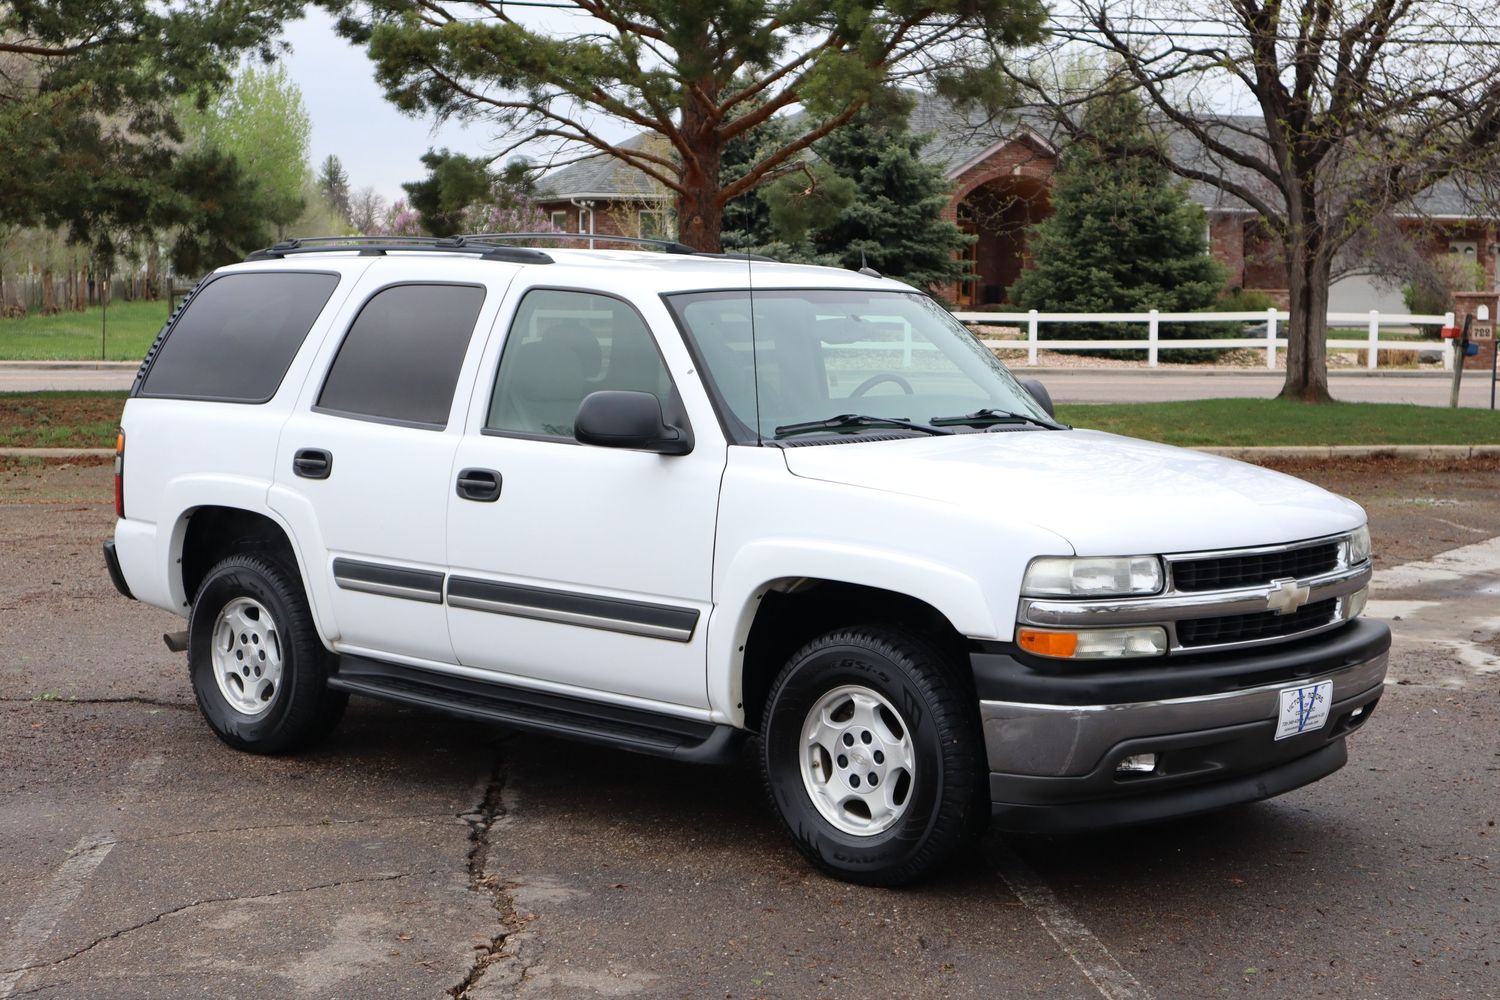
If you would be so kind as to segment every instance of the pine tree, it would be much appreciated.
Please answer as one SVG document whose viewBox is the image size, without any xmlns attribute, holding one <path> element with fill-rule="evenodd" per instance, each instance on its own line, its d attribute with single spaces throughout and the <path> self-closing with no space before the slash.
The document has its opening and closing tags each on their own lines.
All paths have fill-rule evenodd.
<svg viewBox="0 0 1500 1000">
<path fill-rule="evenodd" d="M 323 162 L 317 178 L 317 185 L 324 199 L 338 214 L 341 218 L 347 221 L 351 214 L 351 194 L 348 176 L 337 155 L 329 155 Z"/>
<path fill-rule="evenodd" d="M 971 238 L 941 216 L 950 193 L 941 169 L 920 159 L 921 138 L 909 131 L 910 104 L 904 96 L 886 104 L 870 108 L 814 146 L 815 158 L 756 193 L 735 200 L 725 208 L 725 248 L 763 252 L 777 258 L 858 268 L 863 262 L 885 274 L 927 288 L 965 275 L 967 265 L 956 256 Z M 751 162 L 754 150 L 726 149 L 726 173 L 740 160 Z"/>
<path fill-rule="evenodd" d="M 895 108 L 866 110 L 847 127 L 833 133 L 816 147 L 820 160 L 840 176 L 854 182 L 854 197 L 833 222 L 817 230 L 812 241 L 819 253 L 834 256 L 845 266 L 858 268 L 863 260 L 880 272 L 924 288 L 955 280 L 967 274 L 967 265 L 957 254 L 973 239 L 941 215 L 949 200 L 950 187 L 939 166 L 924 161 L 919 154 L 924 138 L 909 132 L 910 105 L 904 100 Z"/>
<path fill-rule="evenodd" d="M 1153 151 L 1139 100 L 1130 95 L 1095 98 L 1085 109 L 1080 137 L 1064 148 L 1051 190 L 1053 214 L 1028 230 L 1027 243 L 1033 267 L 1024 271 L 1010 292 L 1022 305 L 1044 311 L 1093 312 L 1196 311 L 1210 306 L 1223 287 L 1226 272 L 1208 253 L 1205 211 L 1187 197 L 1185 185 L 1176 183 Z M 1043 333 L 1070 339 L 1116 339 L 1131 332 L 1108 325 L 1068 324 Z M 1196 333 L 1163 327 L 1161 337 L 1206 335 L 1201 326 Z M 1187 360 L 1188 351 L 1173 351 L 1172 360 Z"/>
</svg>

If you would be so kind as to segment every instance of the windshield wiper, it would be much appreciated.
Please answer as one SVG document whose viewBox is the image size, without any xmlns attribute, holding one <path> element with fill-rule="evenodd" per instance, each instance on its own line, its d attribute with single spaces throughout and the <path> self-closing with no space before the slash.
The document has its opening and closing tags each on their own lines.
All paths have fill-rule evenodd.
<svg viewBox="0 0 1500 1000">
<path fill-rule="evenodd" d="M 798 434 L 826 430 L 843 430 L 863 428 L 891 427 L 915 430 L 934 435 L 949 435 L 955 432 L 942 427 L 916 422 L 905 418 L 885 417 L 846 413 L 822 420 L 793 423 L 775 427 L 775 438 L 779 439 Z"/>
<path fill-rule="evenodd" d="M 957 416 L 935 417 L 930 420 L 930 426 L 943 427 L 959 425 L 966 426 L 983 426 L 1011 422 L 1022 422 L 1049 429 L 1062 430 L 1071 429 L 1069 425 L 1021 413 L 991 408 L 983 408 L 971 413 Z"/>
</svg>

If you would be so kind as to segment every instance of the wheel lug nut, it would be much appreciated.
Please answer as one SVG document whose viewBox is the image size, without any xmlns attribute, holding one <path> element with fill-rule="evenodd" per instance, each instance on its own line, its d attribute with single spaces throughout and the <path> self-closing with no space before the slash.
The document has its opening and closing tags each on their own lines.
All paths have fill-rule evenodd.
<svg viewBox="0 0 1500 1000">
<path fill-rule="evenodd" d="M 852 787 L 859 788 L 861 781 L 860 777 L 857 775 L 851 775 L 849 780 Z"/>
<path fill-rule="evenodd" d="M 872 771 L 868 776 L 868 784 L 872 787 L 876 786 L 878 783 L 877 775 Z"/>
<path fill-rule="evenodd" d="M 848 767 L 848 761 L 847 757 L 843 755 L 839 755 L 837 759 L 838 767 L 842 769 Z"/>
<path fill-rule="evenodd" d="M 860 737 L 861 741 L 865 744 L 869 745 L 872 741 L 872 735 L 867 731 L 862 731 Z"/>
<path fill-rule="evenodd" d="M 854 742 L 854 738 L 852 733 L 846 732 L 843 735 L 843 741 L 846 746 L 852 746 Z"/>
<path fill-rule="evenodd" d="M 876 764 L 884 764 L 885 756 L 881 750 L 876 750 L 873 754 L 873 758 Z"/>
</svg>

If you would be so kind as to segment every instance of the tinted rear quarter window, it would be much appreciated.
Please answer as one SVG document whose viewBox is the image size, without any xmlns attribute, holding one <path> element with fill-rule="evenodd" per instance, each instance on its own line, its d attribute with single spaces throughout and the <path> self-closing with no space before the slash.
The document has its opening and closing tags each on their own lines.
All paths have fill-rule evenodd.
<svg viewBox="0 0 1500 1000">
<path fill-rule="evenodd" d="M 486 294 L 481 286 L 437 284 L 402 284 L 379 290 L 364 304 L 348 332 L 329 371 L 317 403 L 319 410 L 350 416 L 437 429 L 446 427 L 458 375 Z"/>
<path fill-rule="evenodd" d="M 228 273 L 213 279 L 199 291 L 176 321 L 145 376 L 139 395 L 262 404 L 274 396 L 299 348 L 339 282 L 337 274 L 305 272 Z"/>
</svg>

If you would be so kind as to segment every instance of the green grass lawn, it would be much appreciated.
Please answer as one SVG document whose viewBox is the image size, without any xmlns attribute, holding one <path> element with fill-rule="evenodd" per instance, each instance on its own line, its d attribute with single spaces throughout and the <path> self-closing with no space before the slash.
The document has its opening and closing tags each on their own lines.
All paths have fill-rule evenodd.
<svg viewBox="0 0 1500 1000">
<path fill-rule="evenodd" d="M 76 391 L 67 392 L 0 393 L 0 447 L 56 447 L 113 448 L 126 393 L 120 392 Z"/>
<path fill-rule="evenodd" d="M 0 360 L 101 360 L 101 309 L 96 307 L 81 313 L 65 312 L 50 316 L 34 315 L 17 319 L 0 319 Z M 107 327 L 104 331 L 103 359 L 136 361 L 142 358 L 167 318 L 168 308 L 165 300 L 127 302 L 117 299 L 107 310 Z"/>
<path fill-rule="evenodd" d="M 1500 411 L 1370 403 L 1337 403 L 1321 407 L 1273 400 L 1234 398 L 1214 400 L 1132 404 L 1059 405 L 1058 418 L 1077 427 L 1092 428 L 1176 445 L 1209 446 L 1444 444 L 1500 444 Z"/>
</svg>

